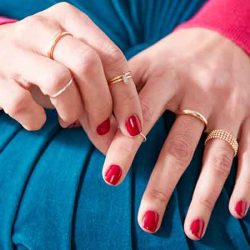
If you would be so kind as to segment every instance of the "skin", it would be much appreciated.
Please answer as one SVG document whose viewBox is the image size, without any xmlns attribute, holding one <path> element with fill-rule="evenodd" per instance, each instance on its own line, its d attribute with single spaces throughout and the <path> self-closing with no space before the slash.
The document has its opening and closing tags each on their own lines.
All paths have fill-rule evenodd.
<svg viewBox="0 0 250 250">
<path fill-rule="evenodd" d="M 129 116 L 136 114 L 142 122 L 142 113 L 139 99 L 133 79 L 130 79 L 130 84 L 126 85 L 121 83 L 109 87 L 107 81 L 129 70 L 128 63 L 119 48 L 83 13 L 68 3 L 61 2 L 46 10 L 15 23 L 0 26 L 0 45 L 4 49 L 0 51 L 0 107 L 26 129 L 31 131 L 40 129 L 46 121 L 45 107 L 55 108 L 58 114 L 61 127 L 66 127 L 78 120 L 91 140 L 99 150 L 105 153 L 119 125 L 120 129 L 125 135 L 129 136 L 125 123 Z M 52 61 L 46 56 L 54 38 L 60 31 L 66 31 L 72 33 L 60 39 L 55 48 Z M 108 133 L 100 136 L 97 132 L 97 127 L 107 119 L 111 119 L 111 127 Z M 73 77 L 74 83 L 56 98 L 50 98 L 65 86 Z"/>
<path fill-rule="evenodd" d="M 238 156 L 238 172 L 234 189 L 229 204 L 229 208 L 233 216 L 240 218 L 235 209 L 237 202 L 243 200 L 250 204 L 250 172 L 249 168 L 250 150 L 250 119 L 249 115 L 250 101 L 249 97 L 250 89 L 250 59 L 238 46 L 215 32 L 203 29 L 192 29 L 176 31 L 132 59 L 128 64 L 121 52 L 86 15 L 67 3 L 61 3 L 17 23 L 0 26 L 0 45 L 5 49 L 0 51 L 0 106 L 8 114 L 15 119 L 27 130 L 36 130 L 41 128 L 46 120 L 45 107 L 55 108 L 58 113 L 60 124 L 65 127 L 78 120 L 96 147 L 103 152 L 108 151 L 103 170 L 103 177 L 111 164 L 118 164 L 122 169 L 122 174 L 118 184 L 125 178 L 136 153 L 142 142 L 141 136 L 129 137 L 124 125 L 128 116 L 136 113 L 143 123 L 143 134 L 147 134 L 162 114 L 167 110 L 175 112 L 181 109 L 191 109 L 201 112 L 208 120 L 207 132 L 216 129 L 224 129 L 239 138 L 240 146 Z M 142 219 L 147 209 L 159 213 L 159 220 L 155 232 L 159 229 L 167 204 L 178 181 L 192 159 L 196 147 L 204 130 L 204 124 L 190 116 L 178 116 L 165 142 L 142 199 L 137 221 L 144 231 Z M 201 173 L 197 183 L 184 226 L 185 232 L 190 239 L 197 240 L 190 230 L 190 225 L 196 218 L 203 218 L 206 228 L 214 206 L 229 173 L 234 153 L 229 144 L 220 140 L 211 140 L 205 147 Z M 127 71 L 131 68 L 139 95 L 138 97 L 134 82 L 128 85 L 118 84 L 108 88 L 107 80 Z M 54 60 L 48 59 L 47 52 L 53 37 L 61 30 L 69 31 L 73 36 L 65 36 L 58 43 L 54 52 Z M 106 135 L 102 136 L 96 134 L 96 127 L 108 117 L 111 119 L 111 129 Z M 56 98 L 49 97 L 67 84 L 73 76 L 74 82 L 68 89 Z M 117 124 L 121 128 L 117 132 Z"/>
<path fill-rule="evenodd" d="M 235 208 L 238 201 L 245 200 L 248 209 L 250 202 L 250 110 L 250 60 L 247 54 L 239 47 L 228 39 L 212 31 L 199 28 L 188 29 L 176 31 L 146 50 L 135 56 L 129 63 L 138 89 L 143 112 L 144 126 L 143 133 L 147 135 L 162 114 L 167 110 L 174 112 L 184 109 L 196 110 L 204 115 L 208 121 L 207 131 L 218 129 L 226 130 L 239 139 L 238 166 L 238 171 L 234 189 L 229 202 L 229 209 L 232 215 L 237 218 L 245 217 L 237 214 Z M 138 216 L 138 222 L 143 230 L 153 233 L 143 227 L 143 215 L 149 210 L 158 213 L 159 219 L 155 232 L 159 229 L 167 205 L 174 189 L 192 159 L 193 155 L 204 129 L 204 124 L 199 120 L 191 116 L 179 115 L 176 120 L 164 144 L 141 201 Z M 229 174 L 234 156 L 234 152 L 229 144 L 219 139 L 209 140 L 205 147 L 200 175 L 198 179 L 184 225 L 185 234 L 192 240 L 197 240 L 203 237 L 213 209 L 219 195 Z M 118 186 L 125 177 L 130 167 L 136 153 L 142 142 L 140 137 L 132 139 L 126 137 L 118 131 L 108 151 L 103 170 L 103 177 L 111 164 L 118 164 L 122 170 L 121 178 L 117 184 Z M 204 223 L 204 230 L 200 238 L 195 236 L 189 228 L 195 219 L 202 219 Z"/>
</svg>

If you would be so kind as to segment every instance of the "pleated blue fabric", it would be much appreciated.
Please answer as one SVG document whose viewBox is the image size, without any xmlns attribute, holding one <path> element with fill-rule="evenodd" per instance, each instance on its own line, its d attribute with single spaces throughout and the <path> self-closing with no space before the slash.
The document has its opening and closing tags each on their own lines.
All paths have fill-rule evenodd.
<svg viewBox="0 0 250 250">
<path fill-rule="evenodd" d="M 139 203 L 151 172 L 163 143 L 175 119 L 174 115 L 170 113 L 165 113 L 152 130 L 148 137 L 148 141 L 143 144 L 136 157 L 131 170 L 122 185 L 116 188 L 109 187 L 102 181 L 101 172 L 104 156 L 95 149 L 82 129 L 63 129 L 59 127 L 55 111 L 47 111 L 48 120 L 45 126 L 38 132 L 29 132 L 22 129 L 20 125 L 5 114 L 0 110 L 0 250 L 66 250 L 70 249 L 83 250 L 107 250 L 111 249 L 122 250 L 136 249 L 177 250 L 195 249 L 202 250 L 250 250 L 250 216 L 241 221 L 233 218 L 228 211 L 228 204 L 235 178 L 235 164 L 215 208 L 204 239 L 198 242 L 191 241 L 184 235 L 183 224 L 185 217 L 200 170 L 204 139 L 202 138 L 190 166 L 183 176 L 174 192 L 166 212 L 160 231 L 155 234 L 147 234 L 140 229 L 137 223 L 137 215 Z M 191 17 L 201 7 L 205 0 L 71 0 L 71 3 L 89 15 L 100 28 L 116 43 L 129 58 L 151 45 L 172 31 L 177 25 Z M 20 19 L 49 7 L 59 1 L 52 0 L 0 0 L 0 15 Z"/>
</svg>

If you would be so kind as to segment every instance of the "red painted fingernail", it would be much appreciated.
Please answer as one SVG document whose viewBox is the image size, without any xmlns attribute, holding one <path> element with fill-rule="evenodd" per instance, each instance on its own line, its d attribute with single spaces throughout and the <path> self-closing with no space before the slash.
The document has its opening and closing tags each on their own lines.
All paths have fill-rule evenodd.
<svg viewBox="0 0 250 250">
<path fill-rule="evenodd" d="M 190 227 L 190 229 L 193 235 L 197 237 L 199 239 L 201 239 L 203 235 L 204 226 L 205 224 L 203 220 L 201 219 L 197 219 L 193 221 Z"/>
<path fill-rule="evenodd" d="M 103 122 L 98 126 L 96 130 L 99 135 L 104 135 L 109 132 L 110 128 L 110 120 L 109 118 Z"/>
<path fill-rule="evenodd" d="M 238 201 L 235 207 L 235 210 L 238 215 L 242 218 L 244 217 L 247 211 L 247 203 L 245 201 L 241 200 L 242 201 Z"/>
<path fill-rule="evenodd" d="M 154 211 L 150 210 L 148 210 L 144 215 L 142 221 L 143 228 L 144 228 L 149 231 L 151 232 L 155 232 L 157 228 L 159 217 L 158 213 Z"/>
<path fill-rule="evenodd" d="M 105 174 L 105 180 L 109 183 L 113 185 L 116 185 L 120 179 L 120 178 L 122 174 L 122 170 L 120 166 L 116 165 L 111 165 Z"/>
<path fill-rule="evenodd" d="M 71 128 L 80 127 L 80 123 L 81 122 L 77 121 L 73 123 L 66 128 Z"/>
<path fill-rule="evenodd" d="M 129 117 L 125 123 L 125 125 L 129 134 L 132 136 L 136 136 L 136 135 L 140 134 L 141 130 L 142 130 L 141 128 L 141 124 L 139 119 L 137 115 L 133 115 Z"/>
</svg>

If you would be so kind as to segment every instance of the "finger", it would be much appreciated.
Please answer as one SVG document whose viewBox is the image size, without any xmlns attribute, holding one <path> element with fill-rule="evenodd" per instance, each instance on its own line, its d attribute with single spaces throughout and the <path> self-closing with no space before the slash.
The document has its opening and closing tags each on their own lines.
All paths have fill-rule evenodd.
<svg viewBox="0 0 250 250">
<path fill-rule="evenodd" d="M 230 199 L 229 206 L 230 211 L 233 216 L 239 219 L 243 218 L 247 213 L 249 208 L 250 200 L 250 167 L 249 169 L 250 163 L 250 119 L 247 119 L 244 123 L 242 127 L 242 131 L 240 136 L 240 140 L 238 156 L 237 174 L 236 181 L 232 195 Z"/>
<path fill-rule="evenodd" d="M 28 89 L 33 85 L 37 86 L 41 90 L 44 95 L 52 96 L 62 89 L 70 82 L 72 83 L 65 91 L 58 96 L 54 98 L 50 98 L 51 103 L 53 104 L 62 120 L 70 124 L 74 122 L 78 119 L 82 112 L 83 106 L 79 92 L 76 85 L 72 79 L 71 74 L 67 67 L 55 61 L 53 61 L 47 58 L 24 50 L 16 52 L 16 60 L 22 62 L 13 64 L 6 69 L 6 75 L 11 75 L 14 79 L 22 84 L 22 86 Z"/>
<path fill-rule="evenodd" d="M 88 120 L 86 116 L 82 116 L 79 120 L 81 125 L 86 132 L 89 138 L 94 145 L 98 150 L 105 155 L 107 155 L 106 154 L 111 143 L 117 131 L 117 123 L 114 117 L 112 115 L 110 118 L 110 130 L 108 134 L 100 137 L 96 132 L 92 132 L 91 128 L 90 130 L 87 119 Z"/>
<path fill-rule="evenodd" d="M 60 40 L 54 51 L 54 58 L 61 63 L 70 69 L 77 83 L 84 105 L 85 110 L 88 116 L 88 123 L 91 130 L 101 136 L 106 135 L 110 129 L 110 118 L 112 111 L 112 100 L 106 80 L 100 59 L 94 50 L 77 39 L 71 36 L 66 36 Z"/>
<path fill-rule="evenodd" d="M 44 124 L 46 120 L 46 115 L 44 109 L 40 106 L 33 100 L 31 95 L 28 91 L 21 87 L 18 83 L 13 80 L 8 80 L 0 79 L 0 105 L 7 114 L 11 117 L 17 121 L 27 130 L 37 130 L 41 128 Z"/>
<path fill-rule="evenodd" d="M 30 89 L 30 83 L 34 83 L 41 89 L 44 94 L 52 95 L 65 85 L 69 76 L 72 77 L 68 68 L 62 64 L 51 60 L 45 57 L 27 52 L 23 53 L 23 55 L 20 51 L 20 55 L 15 55 L 18 60 L 24 59 L 22 64 L 16 64 L 11 67 L 10 75 L 22 82 L 24 86 Z M 56 108 L 59 115 L 59 121 L 62 127 L 67 127 L 79 120 L 81 121 L 83 127 L 95 145 L 101 152 L 105 153 L 110 142 L 114 135 L 115 131 L 114 122 L 112 123 L 105 124 L 104 128 L 99 127 L 98 132 L 104 134 L 108 129 L 110 130 L 109 135 L 101 140 L 99 138 L 100 136 L 95 129 L 91 128 L 89 124 L 89 119 L 86 119 L 88 114 L 85 109 L 86 103 L 83 107 L 82 98 L 80 95 L 80 91 L 77 84 L 73 84 L 56 98 L 51 98 L 51 102 Z M 90 96 L 88 104 L 94 100 L 100 100 L 103 95 L 101 92 L 98 96 Z M 100 115 L 98 119 L 102 120 L 101 116 L 105 116 L 105 112 L 112 109 L 107 107 Z M 90 91 L 88 87 L 85 91 L 86 96 Z M 31 71 L 30 68 L 34 65 L 38 66 Z M 66 54 L 66 50 L 61 53 Z M 99 111 L 99 107 L 95 108 Z M 103 102 L 102 106 L 106 105 Z M 105 98 L 106 101 L 109 98 Z M 94 84 L 92 84 L 93 87 L 94 88 Z M 61 87 L 54 87 L 59 86 Z"/>
<path fill-rule="evenodd" d="M 106 79 L 110 80 L 129 71 L 128 64 L 122 52 L 86 15 L 74 7 L 66 3 L 58 5 L 56 8 L 52 8 L 45 12 L 43 12 L 57 20 L 64 29 L 72 33 L 77 38 L 87 44 L 95 50 L 101 59 L 106 78 Z M 125 84 L 122 82 L 112 85 L 110 89 L 113 98 L 114 110 L 114 114 L 124 135 L 135 136 L 140 133 L 143 125 L 142 122 L 142 113 L 139 99 L 133 79 L 129 79 L 129 84 Z"/>
<path fill-rule="evenodd" d="M 107 184 L 113 185 L 117 185 L 123 180 L 127 173 L 130 167 L 135 155 L 143 140 L 141 136 L 135 138 L 131 138 L 124 136 L 119 130 L 116 135 L 109 148 L 105 161 L 103 169 L 103 177 Z M 163 94 L 164 95 L 159 94 L 161 90 L 165 83 L 158 82 L 156 86 L 154 82 L 148 82 L 139 94 L 143 112 L 144 125 L 143 134 L 147 135 L 147 134 L 164 111 L 165 109 L 165 103 L 170 100 L 175 92 L 175 87 L 174 89 Z"/>
<path fill-rule="evenodd" d="M 159 228 L 168 202 L 176 185 L 192 159 L 194 153 L 205 125 L 198 119 L 191 116 L 182 115 L 177 118 L 167 138 L 151 176 L 141 202 L 138 217 L 138 222 L 142 229 L 153 234 Z"/>
<path fill-rule="evenodd" d="M 207 225 L 216 201 L 219 196 L 230 171 L 232 163 L 234 156 L 234 152 L 230 144 L 222 140 L 218 139 L 212 139 L 207 142 L 204 153 L 202 170 L 197 183 L 195 189 L 189 209 L 185 220 L 184 229 L 186 234 L 189 238 L 194 240 L 198 240 L 202 238 L 206 230 Z M 223 130 L 228 131 L 237 138 L 237 133 L 238 129 L 237 127 L 233 129 L 231 128 L 226 128 Z M 223 126 L 214 126 L 216 127 L 223 128 Z M 227 124 L 232 124 L 228 122 Z"/>
</svg>

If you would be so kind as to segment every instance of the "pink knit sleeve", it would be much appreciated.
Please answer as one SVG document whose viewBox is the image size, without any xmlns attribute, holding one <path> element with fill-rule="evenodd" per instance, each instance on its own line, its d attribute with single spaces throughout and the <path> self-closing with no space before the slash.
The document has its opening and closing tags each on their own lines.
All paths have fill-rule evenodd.
<svg viewBox="0 0 250 250">
<path fill-rule="evenodd" d="M 209 0 L 194 17 L 185 23 L 180 25 L 178 28 L 201 27 L 213 30 L 218 32 L 233 41 L 243 49 L 250 55 L 250 0 Z"/>
<path fill-rule="evenodd" d="M 11 23 L 15 22 L 17 20 L 7 18 L 5 17 L 1 17 L 0 15 L 0 25 L 4 24 Z"/>
</svg>

